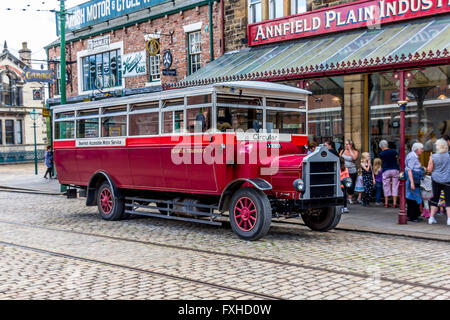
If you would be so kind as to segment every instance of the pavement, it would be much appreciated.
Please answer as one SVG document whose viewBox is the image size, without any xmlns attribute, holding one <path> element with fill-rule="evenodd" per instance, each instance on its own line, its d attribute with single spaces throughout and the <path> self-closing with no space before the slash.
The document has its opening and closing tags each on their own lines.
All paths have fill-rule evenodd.
<svg viewBox="0 0 450 320">
<path fill-rule="evenodd" d="M 398 209 L 371 206 L 365 208 L 358 204 L 350 205 L 350 212 L 344 215 L 336 229 L 378 233 L 383 234 L 416 237 L 427 239 L 450 241 L 450 226 L 446 226 L 446 216 L 435 216 L 439 224 L 428 225 L 427 220 L 417 223 L 409 222 L 405 225 L 398 224 Z M 46 168 L 44 164 L 38 164 L 38 174 L 35 176 L 35 170 L 34 163 L 22 164 L 0 165 L 0 189 L 10 188 L 23 189 L 25 193 L 26 191 L 45 194 L 64 194 L 60 192 L 60 185 L 57 179 L 43 179 Z M 292 219 L 286 221 L 301 224 L 301 219 Z"/>
</svg>

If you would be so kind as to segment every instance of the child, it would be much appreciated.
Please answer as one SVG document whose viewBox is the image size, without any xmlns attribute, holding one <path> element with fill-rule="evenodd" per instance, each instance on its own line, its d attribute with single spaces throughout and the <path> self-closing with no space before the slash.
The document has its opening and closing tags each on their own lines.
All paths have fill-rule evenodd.
<svg viewBox="0 0 450 320">
<path fill-rule="evenodd" d="M 341 181 L 347 177 L 350 178 L 348 170 L 345 166 L 345 161 L 341 156 L 340 159 L 340 181 Z M 347 204 L 347 191 L 345 187 L 341 184 L 341 187 L 343 191 L 344 195 L 344 204 L 343 213 L 347 213 L 349 212 Z"/>
<path fill-rule="evenodd" d="M 383 187 L 382 178 L 382 161 L 379 157 L 374 159 L 373 168 L 373 172 L 375 177 L 376 197 L 376 205 L 378 206 L 382 206 L 381 197 Z"/>
<path fill-rule="evenodd" d="M 372 169 L 370 154 L 367 152 L 363 152 L 361 156 L 361 164 L 362 172 L 363 188 L 364 190 L 362 194 L 362 205 L 365 207 L 369 206 L 370 200 L 370 196 L 372 192 L 374 184 L 375 184 L 375 178 Z"/>
<path fill-rule="evenodd" d="M 357 173 L 358 174 L 357 177 L 356 181 L 355 186 L 354 192 L 356 193 L 360 193 L 358 195 L 357 202 L 360 203 L 361 203 L 361 198 L 363 190 L 364 191 L 362 175 L 361 170 L 360 168 Z"/>
</svg>

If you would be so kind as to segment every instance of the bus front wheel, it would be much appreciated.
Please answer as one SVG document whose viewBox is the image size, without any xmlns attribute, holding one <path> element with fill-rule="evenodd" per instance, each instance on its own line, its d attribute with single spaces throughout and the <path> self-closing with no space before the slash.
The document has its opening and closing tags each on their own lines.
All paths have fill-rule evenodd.
<svg viewBox="0 0 450 320">
<path fill-rule="evenodd" d="M 266 235 L 270 227 L 272 216 L 272 211 L 269 199 L 262 191 L 249 187 L 248 187 L 237 190 L 231 199 L 229 216 L 232 229 L 240 238 L 247 240 L 257 240 Z"/>
<path fill-rule="evenodd" d="M 123 199 L 120 199 L 115 196 L 111 186 L 108 182 L 104 182 L 98 189 L 97 198 L 97 203 L 99 212 L 101 216 L 104 220 L 114 221 L 119 220 L 124 217 L 124 203 Z"/>
<path fill-rule="evenodd" d="M 341 212 L 335 207 L 329 207 L 325 208 L 308 209 L 306 213 L 302 213 L 302 218 L 306 226 L 315 231 L 320 231 L 325 232 L 330 230 L 334 228 L 339 222 L 341 218 Z"/>
</svg>

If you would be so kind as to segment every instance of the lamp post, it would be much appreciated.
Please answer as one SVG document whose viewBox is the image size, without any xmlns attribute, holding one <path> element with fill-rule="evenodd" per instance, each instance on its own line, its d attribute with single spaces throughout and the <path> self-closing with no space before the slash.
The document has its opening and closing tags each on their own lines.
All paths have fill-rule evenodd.
<svg viewBox="0 0 450 320">
<path fill-rule="evenodd" d="M 407 217 L 405 207 L 406 209 L 405 180 L 405 121 L 405 112 L 407 101 L 401 100 L 397 102 L 400 108 L 400 168 L 401 174 L 400 179 L 400 201 L 398 223 L 401 224 L 407 224 Z"/>
<path fill-rule="evenodd" d="M 30 116 L 33 121 L 34 135 L 34 147 L 35 165 L 35 175 L 39 174 L 38 173 L 37 164 L 37 150 L 36 131 L 36 121 L 39 115 L 38 111 L 37 113 L 34 107 L 32 112 L 30 112 Z"/>
</svg>

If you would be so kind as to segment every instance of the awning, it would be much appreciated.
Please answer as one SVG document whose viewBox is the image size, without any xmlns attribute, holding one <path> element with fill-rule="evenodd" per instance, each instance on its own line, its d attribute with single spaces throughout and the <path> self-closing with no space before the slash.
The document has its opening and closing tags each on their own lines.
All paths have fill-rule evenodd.
<svg viewBox="0 0 450 320">
<path fill-rule="evenodd" d="M 243 80 L 279 78 L 293 78 L 297 75 L 343 71 L 358 68 L 364 68 L 369 71 L 371 67 L 434 59 L 448 59 L 450 55 L 450 15 L 442 15 L 430 18 L 400 23 L 368 28 L 305 39 L 294 40 L 276 45 L 249 48 L 238 51 L 227 53 L 186 78 L 175 86 L 183 86 L 222 81 L 245 79 Z"/>
</svg>

